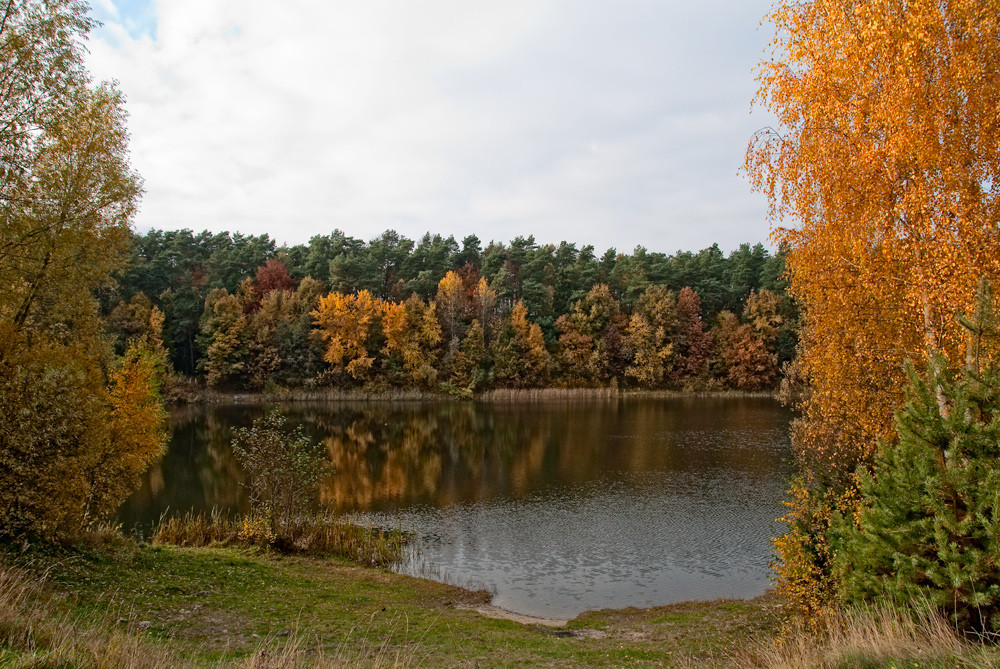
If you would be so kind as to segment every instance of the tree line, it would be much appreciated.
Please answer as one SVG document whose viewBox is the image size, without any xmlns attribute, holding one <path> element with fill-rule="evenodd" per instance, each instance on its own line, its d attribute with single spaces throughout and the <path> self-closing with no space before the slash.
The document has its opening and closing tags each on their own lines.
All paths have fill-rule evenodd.
<svg viewBox="0 0 1000 669">
<path fill-rule="evenodd" d="M 267 235 L 152 230 L 132 237 L 131 258 L 114 287 L 101 295 L 108 329 L 121 351 L 136 337 L 161 343 L 172 370 L 217 388 L 249 390 L 301 387 L 370 388 L 411 387 L 463 394 L 498 387 L 540 387 L 731 388 L 754 390 L 774 388 L 782 365 L 793 357 L 797 336 L 797 308 L 785 293 L 783 253 L 771 254 L 762 244 L 744 244 L 727 256 L 715 245 L 698 252 L 656 253 L 639 246 L 629 255 L 610 250 L 597 257 L 592 246 L 539 244 L 531 237 L 484 245 L 472 234 L 461 241 L 428 233 L 416 242 L 389 230 L 366 243 L 337 230 L 299 245 L 280 247 Z"/>
</svg>

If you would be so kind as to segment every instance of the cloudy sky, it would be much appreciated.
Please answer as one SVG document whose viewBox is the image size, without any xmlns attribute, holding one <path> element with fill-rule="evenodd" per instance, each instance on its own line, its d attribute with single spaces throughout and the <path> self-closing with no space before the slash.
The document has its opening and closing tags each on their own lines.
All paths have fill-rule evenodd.
<svg viewBox="0 0 1000 669">
<path fill-rule="evenodd" d="M 772 119 L 749 105 L 755 90 L 752 71 L 771 35 L 760 23 L 770 0 L 331 0 L 211 0 L 91 0 L 93 15 L 105 24 L 91 37 L 89 66 L 96 79 L 117 79 L 129 102 L 132 159 L 147 188 L 136 227 L 265 233 L 291 245 L 337 228 L 366 240 L 390 228 L 414 239 L 427 231 L 501 241 L 532 233 L 540 243 L 567 241 L 630 252 L 638 243 L 655 251 L 697 250 L 716 242 L 727 252 L 743 241 L 767 241 L 766 203 L 739 173 L 748 139 Z"/>
</svg>

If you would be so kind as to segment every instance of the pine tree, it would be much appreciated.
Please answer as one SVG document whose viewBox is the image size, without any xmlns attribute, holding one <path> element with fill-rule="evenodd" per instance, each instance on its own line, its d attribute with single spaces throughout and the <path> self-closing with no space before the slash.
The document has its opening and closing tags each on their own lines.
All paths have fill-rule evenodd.
<svg viewBox="0 0 1000 669">
<path fill-rule="evenodd" d="M 925 600 L 950 616 L 954 623 L 964 629 L 983 632 L 1000 630 L 1000 391 L 1000 369 L 993 365 L 980 373 L 968 369 L 958 373 L 946 370 L 942 359 L 929 363 L 926 378 L 919 377 L 910 366 L 907 400 L 897 419 L 899 443 L 890 447 L 884 444 L 876 458 L 875 475 L 861 474 L 861 491 L 867 503 L 856 524 L 841 521 L 837 566 L 845 599 L 849 602 L 885 595 L 904 606 L 914 600 Z"/>
</svg>

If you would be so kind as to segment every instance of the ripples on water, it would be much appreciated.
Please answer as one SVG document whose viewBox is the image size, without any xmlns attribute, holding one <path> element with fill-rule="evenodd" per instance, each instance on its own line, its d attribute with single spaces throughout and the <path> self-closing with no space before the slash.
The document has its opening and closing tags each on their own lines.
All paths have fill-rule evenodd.
<svg viewBox="0 0 1000 669">
<path fill-rule="evenodd" d="M 589 609 L 651 606 L 693 599 L 756 596 L 767 587 L 772 522 L 779 510 L 783 486 L 749 478 L 706 479 L 701 476 L 670 476 L 665 473 L 653 473 L 620 480 L 605 480 L 574 488 L 552 489 L 517 500 L 508 498 L 437 508 L 408 509 L 392 514 L 359 514 L 359 521 L 385 527 L 402 527 L 416 533 L 416 549 L 398 571 L 418 576 L 436 576 L 451 583 L 495 590 L 494 604 L 529 615 L 567 619 Z"/>
<path fill-rule="evenodd" d="M 418 541 L 399 571 L 496 591 L 495 604 L 524 614 L 563 618 L 591 609 L 658 605 L 693 599 L 755 596 L 767 589 L 771 539 L 788 478 L 787 412 L 770 400 L 689 398 L 681 400 L 629 400 L 543 405 L 400 405 L 360 408 L 356 406 L 288 407 L 326 444 L 338 469 L 326 493 L 328 500 L 368 524 L 412 531 Z M 216 440 L 206 439 L 207 464 L 186 428 L 174 432 L 184 436 L 182 461 L 152 472 L 143 491 L 123 511 L 124 519 L 155 516 L 172 489 L 193 490 L 199 480 L 209 483 L 203 499 L 173 500 L 174 511 L 210 506 L 210 495 L 233 501 L 236 482 L 225 443 L 227 426 L 245 424 L 261 409 L 229 409 L 201 418 L 216 425 Z M 197 463 L 194 481 L 182 465 Z"/>
</svg>

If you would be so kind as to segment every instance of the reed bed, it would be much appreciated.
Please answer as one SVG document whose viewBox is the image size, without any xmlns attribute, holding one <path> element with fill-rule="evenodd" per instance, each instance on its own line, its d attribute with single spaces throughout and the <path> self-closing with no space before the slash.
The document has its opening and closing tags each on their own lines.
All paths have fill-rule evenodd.
<svg viewBox="0 0 1000 669">
<path fill-rule="evenodd" d="M 275 527 L 266 517 L 254 515 L 230 517 L 214 509 L 211 514 L 189 512 L 183 515 L 161 520 L 154 533 L 152 543 L 192 547 L 217 546 L 239 546 L 264 548 L 283 553 L 299 553 L 311 555 L 343 557 L 369 566 L 388 567 L 402 558 L 406 540 L 404 533 L 361 526 L 336 516 L 324 514 L 302 517 Z"/>
<path fill-rule="evenodd" d="M 628 398 L 647 399 L 665 399 L 698 397 L 770 398 L 775 397 L 775 392 L 752 392 L 733 390 L 711 390 L 697 391 L 675 390 L 639 390 L 608 388 L 544 388 L 522 389 L 497 389 L 484 392 L 475 397 L 476 401 L 501 403 L 510 402 L 581 401 Z"/>
<path fill-rule="evenodd" d="M 424 390 L 396 388 L 380 389 L 358 389 L 344 390 L 328 388 L 309 389 L 299 388 L 230 393 L 203 388 L 176 403 L 193 405 L 212 404 L 269 405 L 276 403 L 335 403 L 347 402 L 370 403 L 411 402 L 434 402 L 464 400 L 490 402 L 555 401 L 629 398 L 723 397 L 769 398 L 777 396 L 775 391 L 754 392 L 735 390 L 688 389 L 666 390 L 623 389 L 611 386 L 598 388 L 499 388 L 475 393 L 459 390 L 433 392 Z"/>
<path fill-rule="evenodd" d="M 329 388 L 310 389 L 300 388 L 291 389 L 275 389 L 256 392 L 224 392 L 208 389 L 203 389 L 187 403 L 196 404 L 220 404 L 267 405 L 284 402 L 312 402 L 316 403 L 335 402 L 399 402 L 436 401 L 453 399 L 446 394 L 413 389 L 358 389 L 344 390 Z"/>
</svg>

